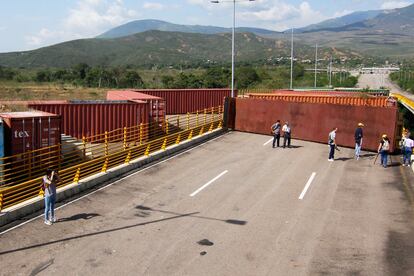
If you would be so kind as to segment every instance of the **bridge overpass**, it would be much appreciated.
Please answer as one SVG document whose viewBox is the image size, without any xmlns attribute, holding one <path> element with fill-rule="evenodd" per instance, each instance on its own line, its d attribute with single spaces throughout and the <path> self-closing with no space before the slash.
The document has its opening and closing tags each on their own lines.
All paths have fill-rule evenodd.
<svg viewBox="0 0 414 276">
<path fill-rule="evenodd" d="M 374 163 L 375 155 L 365 151 L 361 160 L 353 160 L 353 149 L 341 149 L 335 162 L 327 162 L 327 145 L 294 140 L 291 149 L 272 149 L 269 136 L 235 132 L 230 132 L 209 142 L 136 172 L 72 201 L 60 204 L 57 211 L 58 222 L 51 226 L 45 225 L 41 217 L 26 220 L 15 228 L 0 235 L 1 275 L 54 275 L 58 273 L 64 275 L 262 275 L 332 275 L 357 273 L 363 275 L 403 275 L 414 271 L 413 237 L 414 233 L 411 183 L 414 183 L 413 175 L 398 165 L 385 169 Z"/>
<path fill-rule="evenodd" d="M 228 132 L 210 141 L 180 152 L 129 172 L 124 169 L 133 158 L 165 152 L 181 144 L 197 142 L 207 133 L 221 130 L 223 108 L 207 114 L 189 114 L 176 120 L 176 125 L 164 124 L 165 136 L 133 146 L 128 144 L 128 136 L 120 143 L 109 144 L 110 137 L 105 137 L 104 155 L 87 162 L 89 167 L 79 165 L 79 170 L 65 169 L 71 182 L 74 174 L 77 182 L 67 185 L 74 189 L 89 181 L 110 174 L 119 169 L 124 171 L 114 179 L 79 195 L 62 201 L 57 210 L 58 222 L 50 226 L 43 224 L 41 212 L 0 229 L 0 258 L 2 275 L 30 274 L 93 274 L 104 275 L 123 274 L 146 275 L 278 275 L 349 274 L 400 275 L 414 271 L 414 253 L 411 249 L 414 245 L 414 222 L 411 215 L 414 211 L 413 174 L 409 168 L 400 166 L 399 156 L 391 160 L 387 169 L 380 167 L 373 152 L 363 152 L 361 160 L 355 160 L 353 149 L 342 147 L 334 162 L 327 162 L 326 130 L 321 131 L 320 143 L 316 143 L 294 140 L 291 148 L 272 148 L 271 136 L 238 132 Z M 345 105 L 330 114 L 324 121 L 311 120 L 315 127 L 321 129 L 332 119 L 350 116 L 357 113 L 361 116 L 374 117 L 361 106 L 345 109 Z M 294 135 L 307 135 L 305 121 L 293 128 Z M 349 140 L 349 127 L 344 125 L 338 133 L 338 140 Z M 302 104 L 295 102 L 290 110 L 279 111 L 284 120 Z M 98 174 L 79 182 L 79 177 L 91 171 Z M 367 133 L 366 145 L 373 141 L 368 141 L 376 133 Z M 395 107 L 382 110 L 396 113 Z M 17 198 L 8 196 L 8 203 Z M 123 150 L 112 151 L 114 146 Z"/>
</svg>

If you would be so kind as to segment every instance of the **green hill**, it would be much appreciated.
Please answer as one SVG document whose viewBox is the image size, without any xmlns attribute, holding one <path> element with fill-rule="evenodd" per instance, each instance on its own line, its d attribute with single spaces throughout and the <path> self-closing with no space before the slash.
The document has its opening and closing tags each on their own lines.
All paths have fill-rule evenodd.
<svg viewBox="0 0 414 276">
<path fill-rule="evenodd" d="M 0 54 L 0 66 L 33 68 L 40 67 L 70 67 L 79 63 L 86 63 L 91 66 L 116 66 L 125 65 L 139 66 L 211 63 L 215 62 L 220 63 L 229 62 L 231 53 L 231 34 L 220 34 L 212 35 L 188 33 L 149 31 L 130 36 L 113 39 L 87 39 L 71 41 L 31 51 Z M 238 33 L 236 37 L 237 61 L 253 62 L 262 61 L 267 61 L 281 57 L 289 58 L 290 53 L 290 42 L 282 39 L 273 39 L 265 38 L 249 33 Z M 314 47 L 296 44 L 295 56 L 301 59 L 313 59 L 314 53 Z M 331 49 L 321 49 L 321 57 L 329 55 Z M 354 56 L 346 52 L 342 51 L 343 56 Z"/>
</svg>

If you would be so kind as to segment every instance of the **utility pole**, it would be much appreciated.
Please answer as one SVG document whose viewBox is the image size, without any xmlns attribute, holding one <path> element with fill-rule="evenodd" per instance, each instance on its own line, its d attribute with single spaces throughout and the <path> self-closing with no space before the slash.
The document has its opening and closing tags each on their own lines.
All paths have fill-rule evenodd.
<svg viewBox="0 0 414 276">
<path fill-rule="evenodd" d="M 231 97 L 234 98 L 234 88 L 235 70 L 235 20 L 236 6 L 236 2 L 237 1 L 233 0 L 233 17 L 232 36 L 232 59 L 231 84 Z"/>
<path fill-rule="evenodd" d="M 290 81 L 290 90 L 293 90 L 293 59 L 294 61 L 293 52 L 294 54 L 293 45 L 293 29 L 292 27 L 291 34 L 291 70 L 290 74 L 291 72 Z"/>
<path fill-rule="evenodd" d="M 316 44 L 315 59 L 315 72 L 314 87 L 315 89 L 317 86 L 317 74 L 318 58 L 318 44 Z"/>
<path fill-rule="evenodd" d="M 332 57 L 331 55 L 329 66 L 329 86 L 331 89 L 332 85 Z"/>
</svg>

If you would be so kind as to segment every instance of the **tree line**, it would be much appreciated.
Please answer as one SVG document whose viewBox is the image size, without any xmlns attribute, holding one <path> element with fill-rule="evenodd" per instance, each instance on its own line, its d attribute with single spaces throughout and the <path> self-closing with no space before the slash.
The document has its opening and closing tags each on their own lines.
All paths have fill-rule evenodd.
<svg viewBox="0 0 414 276">
<path fill-rule="evenodd" d="M 70 84 L 83 87 L 116 88 L 226 88 L 231 86 L 231 71 L 229 67 L 217 66 L 199 70 L 186 70 L 179 73 L 171 73 L 163 71 L 155 71 L 155 77 L 144 80 L 138 71 L 127 67 L 92 67 L 84 63 L 81 63 L 71 68 L 61 69 L 39 69 L 32 71 L 2 67 L 0 65 L 0 80 L 13 80 L 19 82 L 53 83 Z M 235 68 L 235 85 L 237 89 L 256 88 L 267 88 L 278 89 L 287 87 L 290 79 L 290 69 L 288 66 L 270 67 L 256 67 L 244 65 Z M 293 72 L 293 76 L 295 87 L 313 86 L 314 78 L 312 72 L 306 72 L 305 67 L 301 64 L 295 64 Z M 332 81 L 333 86 L 350 87 L 354 87 L 357 82 L 357 78 L 351 77 L 347 72 L 340 76 L 334 74 Z M 328 85 L 329 81 L 326 74 L 318 74 L 318 86 L 321 87 Z"/>
</svg>

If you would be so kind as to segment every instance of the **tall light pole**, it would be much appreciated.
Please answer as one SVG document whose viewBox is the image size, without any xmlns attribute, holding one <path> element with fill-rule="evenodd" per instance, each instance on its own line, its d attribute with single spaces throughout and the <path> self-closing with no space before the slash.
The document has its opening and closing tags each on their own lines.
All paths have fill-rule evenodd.
<svg viewBox="0 0 414 276">
<path fill-rule="evenodd" d="M 315 59 L 315 72 L 314 87 L 315 89 L 317 86 L 317 73 L 318 57 L 318 44 L 316 44 Z"/>
<path fill-rule="evenodd" d="M 294 60 L 293 53 L 294 53 L 293 48 L 293 29 L 292 27 L 291 34 L 291 70 L 290 74 L 291 72 L 290 79 L 290 90 L 294 89 L 293 88 L 293 58 Z"/>
<path fill-rule="evenodd" d="M 329 88 L 333 87 L 332 86 L 332 57 L 331 55 L 329 66 Z"/>
<path fill-rule="evenodd" d="M 235 69 L 235 24 L 236 6 L 236 2 L 252 2 L 256 0 L 244 0 L 246 1 L 241 0 L 235 1 L 237 0 L 216 0 L 214 1 L 209 1 L 212 3 L 219 4 L 217 3 L 228 2 L 233 2 L 233 17 L 232 36 L 232 59 L 231 88 L 231 96 L 233 99 L 234 95 L 234 89 Z"/>
</svg>

